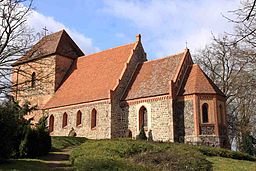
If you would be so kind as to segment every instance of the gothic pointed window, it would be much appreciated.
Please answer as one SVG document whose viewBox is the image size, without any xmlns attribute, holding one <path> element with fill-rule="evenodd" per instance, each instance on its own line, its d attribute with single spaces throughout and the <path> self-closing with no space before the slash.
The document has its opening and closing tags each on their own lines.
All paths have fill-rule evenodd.
<svg viewBox="0 0 256 171">
<path fill-rule="evenodd" d="M 208 123 L 209 121 L 209 119 L 208 116 L 209 118 L 208 113 L 208 105 L 209 104 L 205 103 L 202 105 L 202 119 L 203 123 Z"/>
<path fill-rule="evenodd" d="M 219 123 L 222 124 L 223 122 L 223 109 L 221 103 L 219 106 Z"/>
<path fill-rule="evenodd" d="M 82 112 L 79 110 L 77 113 L 76 126 L 77 126 L 81 125 L 82 121 L 81 122 L 82 118 Z"/>
<path fill-rule="evenodd" d="M 63 115 L 62 125 L 62 129 L 63 128 L 67 126 L 67 121 L 68 117 L 66 111 Z"/>
<path fill-rule="evenodd" d="M 91 128 L 95 128 L 97 123 L 97 111 L 94 109 L 93 108 L 91 115 Z"/>
<path fill-rule="evenodd" d="M 147 127 L 148 126 L 148 122 L 147 109 L 143 106 L 142 106 L 139 111 L 139 129 L 143 128 L 142 127 L 142 126 Z"/>
<path fill-rule="evenodd" d="M 49 132 L 53 132 L 54 128 L 54 117 L 52 114 L 49 119 Z"/>
<path fill-rule="evenodd" d="M 32 88 L 35 87 L 36 79 L 36 75 L 34 71 L 31 76 L 31 86 Z"/>
</svg>

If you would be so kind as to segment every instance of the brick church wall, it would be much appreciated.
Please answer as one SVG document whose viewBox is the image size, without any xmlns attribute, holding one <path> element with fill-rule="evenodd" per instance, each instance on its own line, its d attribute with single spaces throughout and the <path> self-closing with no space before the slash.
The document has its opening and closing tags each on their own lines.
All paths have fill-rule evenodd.
<svg viewBox="0 0 256 171">
<path fill-rule="evenodd" d="M 37 106 L 37 110 L 33 111 L 24 118 L 29 118 L 34 117 L 34 121 L 37 122 L 42 115 L 42 111 L 40 110 L 49 100 L 55 92 L 56 89 L 59 85 L 63 79 L 65 74 L 71 65 L 73 60 L 69 58 L 58 55 L 51 55 L 53 56 L 46 57 L 33 61 L 24 63 L 13 68 L 13 73 L 12 80 L 19 86 L 14 88 L 14 95 L 20 103 L 20 104 L 24 104 L 25 101 L 29 101 L 33 106 Z M 31 85 L 32 73 L 34 72 L 36 77 L 35 85 L 33 88 Z"/>
<path fill-rule="evenodd" d="M 54 116 L 54 131 L 50 134 L 53 136 L 68 136 L 69 132 L 73 128 L 76 133 L 77 136 L 81 137 L 85 137 L 91 139 L 107 139 L 111 138 L 111 109 L 110 102 L 109 100 L 105 100 L 103 101 L 99 101 L 88 103 L 87 103 L 65 107 L 61 107 L 52 109 L 49 110 L 49 116 L 52 115 Z M 96 126 L 95 128 L 91 128 L 91 114 L 93 109 L 96 109 L 97 113 Z M 63 128 L 62 126 L 63 114 L 66 112 L 68 116 L 68 121 L 67 126 Z M 77 112 L 80 110 L 82 114 L 82 118 L 81 125 L 77 126 L 76 124 L 77 118 Z"/>
<path fill-rule="evenodd" d="M 172 100 L 167 96 L 162 96 L 164 97 L 159 97 L 149 98 L 145 100 L 141 101 L 142 100 L 128 102 L 127 106 L 123 107 L 124 114 L 128 119 L 128 128 L 131 132 L 132 133 L 132 137 L 135 138 L 139 133 L 139 111 L 142 106 L 143 106 L 147 109 L 148 119 L 148 126 L 146 129 L 146 133 L 148 137 L 154 139 L 152 140 L 161 141 L 169 141 L 173 142 L 174 141 L 173 136 L 174 136 L 173 129 L 173 119 L 172 104 Z"/>
<path fill-rule="evenodd" d="M 55 56 L 51 56 L 39 60 L 33 61 L 16 66 L 13 69 L 13 74 L 12 78 L 15 84 L 18 84 L 18 87 L 15 87 L 14 90 L 13 94 L 20 103 L 22 105 L 25 101 L 29 101 L 31 105 L 35 106 L 39 109 L 51 98 L 54 93 L 55 69 Z M 40 110 L 36 110 L 26 116 L 25 118 L 29 118 L 34 117 L 35 122 L 36 120 L 37 122 L 42 115 L 42 111 Z M 34 88 L 31 86 L 32 72 L 35 72 L 36 79 Z"/>
</svg>

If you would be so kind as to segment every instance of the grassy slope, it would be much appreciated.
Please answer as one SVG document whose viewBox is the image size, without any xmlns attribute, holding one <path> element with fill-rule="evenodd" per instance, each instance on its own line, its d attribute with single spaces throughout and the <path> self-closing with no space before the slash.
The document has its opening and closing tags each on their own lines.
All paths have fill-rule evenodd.
<svg viewBox="0 0 256 171">
<path fill-rule="evenodd" d="M 256 171 L 256 162 L 241 160 L 237 160 L 228 158 L 218 157 L 207 157 L 207 161 L 208 159 L 211 163 L 212 161 L 213 169 L 215 171 Z"/>
<path fill-rule="evenodd" d="M 251 171 L 256 171 L 256 162 L 241 160 L 235 160 L 230 158 L 216 157 L 210 157 L 202 154 L 198 148 L 193 148 L 195 147 L 181 144 L 163 143 L 152 143 L 127 140 L 101 140 L 97 141 L 89 140 L 87 142 L 85 138 L 63 137 L 52 137 L 52 145 L 57 151 L 65 148 L 69 148 L 71 149 L 79 145 L 84 142 L 81 146 L 77 147 L 72 154 L 71 159 L 77 166 L 82 167 L 91 167 L 87 170 L 103 169 L 108 170 L 114 170 L 119 167 L 122 170 L 159 170 L 162 168 L 169 170 L 168 167 L 177 167 L 171 170 L 184 170 L 184 168 L 178 168 L 180 163 L 190 170 L 194 170 L 193 168 L 197 168 L 196 170 L 205 170 L 205 168 L 208 164 L 212 165 L 213 171 L 238 171 L 242 170 Z M 8 163 L 0 164 L 0 170 L 50 170 L 48 163 L 50 161 L 45 160 L 45 156 L 38 159 L 25 159 L 9 160 Z M 219 153 L 223 156 L 224 152 L 213 148 L 209 148 L 209 151 L 214 151 L 215 155 Z M 203 153 L 208 149 L 204 147 Z M 51 152 L 51 154 L 60 153 L 58 152 Z M 229 155 L 226 157 L 233 157 L 235 156 Z"/>
<path fill-rule="evenodd" d="M 85 138 L 75 137 L 52 137 L 52 146 L 54 151 L 59 151 L 61 152 L 50 152 L 50 154 L 46 156 L 39 157 L 38 159 L 26 159 L 28 158 L 20 159 L 13 159 L 9 160 L 5 163 L 0 164 L 0 171 L 5 170 L 20 170 L 29 171 L 27 170 L 36 171 L 44 171 L 49 170 L 54 168 L 49 168 L 49 163 L 50 165 L 52 159 L 49 160 L 49 156 L 54 157 L 58 156 L 59 155 L 63 155 L 61 151 L 66 148 L 73 148 L 85 142 L 86 140 Z M 66 170 L 70 170 L 69 163 L 71 162 L 67 161 L 59 161 L 59 165 L 60 165 L 65 168 L 66 167 L 65 171 Z M 62 169 L 57 169 L 58 170 L 64 170 Z M 56 169 L 55 167 L 54 170 L 56 170 Z"/>
<path fill-rule="evenodd" d="M 48 168 L 46 164 L 40 160 L 38 159 L 12 159 L 14 160 L 10 160 L 6 163 L 4 163 L 0 164 L 0 170 L 31 170 L 35 171 L 38 170 L 47 170 Z"/>
<path fill-rule="evenodd" d="M 69 148 L 77 146 L 85 142 L 86 140 L 86 138 L 80 137 L 62 137 L 54 136 L 56 137 L 52 137 L 52 149 L 55 150 L 60 150 L 65 148 Z"/>
<path fill-rule="evenodd" d="M 206 160 L 205 156 L 197 150 L 185 145 L 181 144 L 167 143 L 151 143 L 144 141 L 138 141 L 123 139 L 118 139 L 116 140 L 99 140 L 97 141 L 89 140 L 77 148 L 72 151 L 70 158 L 72 163 L 80 170 L 91 170 L 92 167 L 94 171 L 100 169 L 108 170 L 174 170 L 209 170 L 211 166 L 210 162 Z"/>
<path fill-rule="evenodd" d="M 79 170 L 95 170 L 99 169 L 110 170 L 167 170 L 221 170 L 226 171 L 233 170 L 231 171 L 241 170 L 256 171 L 256 159 L 251 156 L 244 154 L 245 153 L 233 152 L 228 150 L 216 148 L 191 146 L 183 144 L 165 143 L 148 143 L 148 142 L 121 139 L 117 140 L 89 140 L 74 150 L 71 155 L 70 159 Z M 244 160 L 234 160 L 236 159 L 246 159 Z M 246 160 L 255 160 L 253 161 L 244 161 Z M 210 156 L 216 156 L 214 157 L 208 157 Z"/>
</svg>

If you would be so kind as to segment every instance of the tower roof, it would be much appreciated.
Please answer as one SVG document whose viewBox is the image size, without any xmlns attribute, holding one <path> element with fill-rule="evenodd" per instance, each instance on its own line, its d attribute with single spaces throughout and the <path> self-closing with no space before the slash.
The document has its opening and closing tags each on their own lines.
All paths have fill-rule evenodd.
<svg viewBox="0 0 256 171">
<path fill-rule="evenodd" d="M 52 55 L 56 54 L 68 57 L 75 58 L 84 55 L 84 54 L 81 50 L 70 37 L 65 30 L 62 30 L 51 34 L 44 37 L 40 40 L 33 46 L 31 48 L 27 53 L 16 61 L 13 65 L 14 66 L 21 64 L 38 59 Z"/>
<path fill-rule="evenodd" d="M 198 64 L 193 64 L 190 69 L 189 68 L 188 74 L 184 81 L 183 86 L 180 90 L 179 93 L 179 95 L 200 94 L 215 94 L 223 96 L 225 96 L 223 93 L 213 82 L 202 70 L 199 66 Z"/>
</svg>

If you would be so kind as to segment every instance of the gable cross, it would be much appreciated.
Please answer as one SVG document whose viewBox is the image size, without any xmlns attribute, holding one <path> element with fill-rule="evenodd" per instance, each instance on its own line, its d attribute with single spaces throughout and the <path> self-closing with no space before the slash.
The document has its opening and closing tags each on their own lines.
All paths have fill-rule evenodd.
<svg viewBox="0 0 256 171">
<path fill-rule="evenodd" d="M 43 28 L 44 32 L 44 36 L 48 35 L 47 34 L 48 28 L 47 30 L 46 26 Z"/>
</svg>

